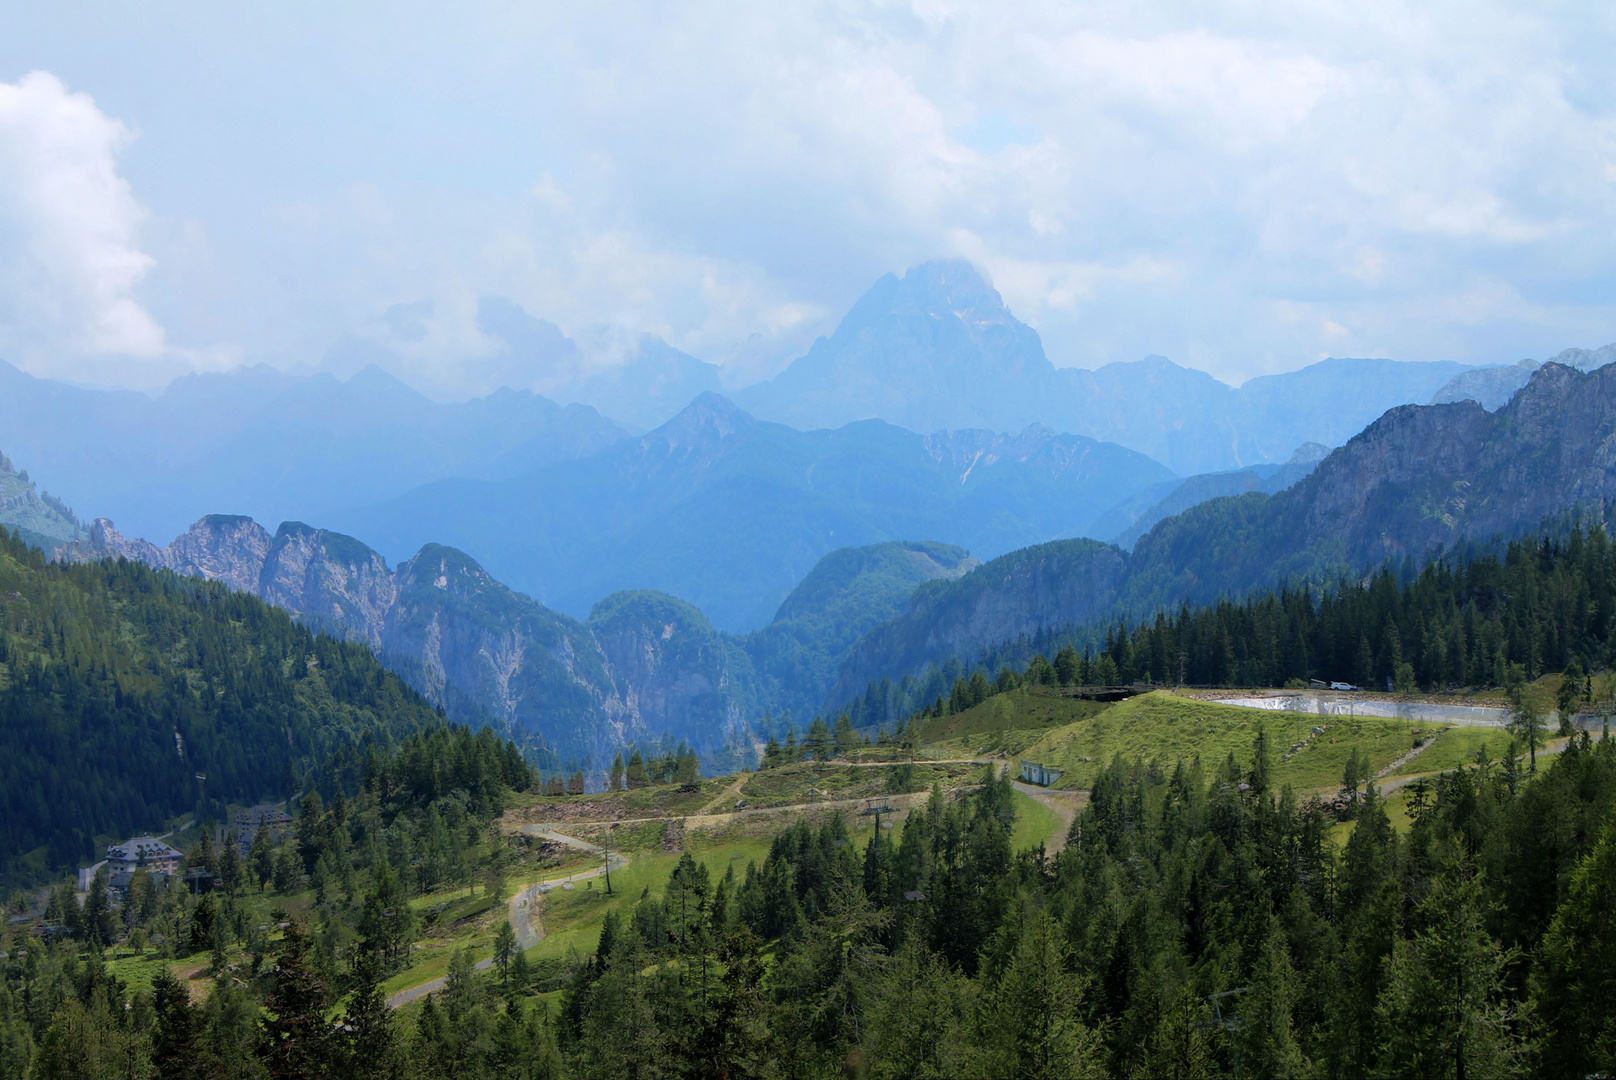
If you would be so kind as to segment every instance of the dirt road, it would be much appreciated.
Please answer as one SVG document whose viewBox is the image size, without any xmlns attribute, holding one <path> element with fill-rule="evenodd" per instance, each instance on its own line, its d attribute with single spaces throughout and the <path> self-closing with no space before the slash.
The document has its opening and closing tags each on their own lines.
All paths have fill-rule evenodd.
<svg viewBox="0 0 1616 1080">
<path fill-rule="evenodd" d="M 517 939 L 517 948 L 525 952 L 543 941 L 544 933 L 541 912 L 543 895 L 557 888 L 602 876 L 609 865 L 611 871 L 619 870 L 630 863 L 628 857 L 614 851 L 602 865 L 561 878 L 531 884 L 511 898 L 508 904 L 508 917 Z M 604 854 L 604 849 L 581 839 L 557 832 L 549 826 L 527 825 L 519 828 L 524 834 L 551 840 L 595 854 Z M 446 978 L 440 977 L 423 982 L 392 995 L 388 1000 L 389 1006 L 395 1009 L 441 989 L 446 985 Z M 481 971 L 492 967 L 494 959 L 489 957 L 477 962 L 475 969 Z"/>
</svg>

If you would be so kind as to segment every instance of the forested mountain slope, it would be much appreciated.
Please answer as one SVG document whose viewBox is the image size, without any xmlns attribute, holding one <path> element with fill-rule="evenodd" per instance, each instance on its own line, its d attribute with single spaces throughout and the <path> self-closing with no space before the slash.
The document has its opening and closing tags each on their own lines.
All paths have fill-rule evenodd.
<svg viewBox="0 0 1616 1080">
<path fill-rule="evenodd" d="M 107 520 L 97 519 L 86 538 L 58 551 L 67 562 L 124 557 L 228 585 L 274 603 L 311 627 L 364 644 L 456 721 L 499 724 L 553 768 L 562 764 L 602 769 L 620 746 L 666 739 L 686 740 L 718 765 L 736 766 L 752 760 L 746 725 L 767 712 L 789 710 L 802 720 L 819 707 L 834 681 L 838 664 L 862 633 L 900 611 L 919 582 L 958 575 L 976 564 L 960 549 L 937 543 L 894 543 L 834 552 L 792 593 L 770 625 L 744 638 L 721 634 L 693 604 L 650 589 L 619 592 L 596 604 L 588 620 L 575 620 L 509 588 L 459 550 L 432 543 L 392 570 L 380 554 L 351 537 L 295 522 L 283 523 L 273 536 L 249 518 L 217 514 L 203 519 L 165 548 L 123 537 Z"/>
<path fill-rule="evenodd" d="M 1203 604 L 1298 580 L 1333 586 L 1343 573 L 1361 574 L 1388 561 L 1421 563 L 1439 554 L 1466 546 L 1492 546 L 1557 521 L 1606 521 L 1616 490 L 1616 364 L 1588 373 L 1549 363 L 1504 407 L 1492 414 L 1473 402 L 1395 408 L 1327 458 L 1307 477 L 1276 496 L 1255 492 L 1210 500 L 1160 522 L 1128 553 L 1099 545 L 1046 545 L 999 559 L 956 582 L 939 582 L 920 592 L 910 610 L 862 639 L 844 664 L 833 703 L 845 702 L 879 677 L 898 678 L 952 658 L 969 662 L 1008 642 L 1100 620 L 1151 618 L 1158 610 Z M 1044 568 L 1041 576 L 1028 578 L 1000 571 L 1026 557 Z M 1048 587 L 1051 581 L 1080 583 L 1063 591 Z"/>
<path fill-rule="evenodd" d="M 455 720 L 476 724 L 493 721 L 541 752 L 541 760 L 552 767 L 559 763 L 546 754 L 577 760 L 605 755 L 624 742 L 673 734 L 710 749 L 723 745 L 724 729 L 708 722 L 712 708 L 686 707 L 685 697 L 709 697 L 700 682 L 724 682 L 716 673 L 686 671 L 650 729 L 634 704 L 633 686 L 620 685 L 611 658 L 587 626 L 506 587 L 462 551 L 429 544 L 392 570 L 380 554 L 351 537 L 296 522 L 285 522 L 273 536 L 250 518 L 216 515 L 204 518 L 165 548 L 125 538 L 103 518 L 92 524 L 90 538 L 59 552 L 67 560 L 127 557 L 229 585 L 280 606 L 300 620 L 332 634 L 366 644 Z M 671 634 L 655 636 L 654 649 L 678 653 L 685 643 Z M 693 632 L 715 634 L 703 618 Z"/>
<path fill-rule="evenodd" d="M 1193 476 L 1182 481 L 1156 485 L 1114 508 L 1092 529 L 1128 551 L 1158 522 L 1211 499 L 1254 491 L 1274 494 L 1289 487 L 1310 473 L 1329 452 L 1329 448 L 1316 443 L 1306 443 L 1283 465 L 1258 465 L 1239 470 Z"/>
<path fill-rule="evenodd" d="M 133 562 L 98 562 L 69 566 L 53 564 L 8 531 L 0 539 L 0 872 L 52 869 L 93 854 L 97 838 L 153 829 L 199 804 L 197 773 L 205 774 L 210 813 L 220 817 L 222 802 L 285 796 L 305 771 L 340 747 L 372 738 L 387 742 L 440 721 L 439 714 L 362 646 L 317 635 L 262 601 L 216 584 L 180 577 Z"/>
<path fill-rule="evenodd" d="M 979 565 L 960 548 L 936 542 L 894 542 L 859 548 L 846 548 L 828 554 L 783 602 L 773 622 L 741 639 L 763 684 L 763 701 L 777 711 L 787 711 L 799 722 L 821 709 L 835 683 L 840 663 L 864 634 L 906 610 L 917 588 L 929 581 L 958 579 Z"/>
<path fill-rule="evenodd" d="M 1128 556 L 1113 546 L 1090 540 L 1063 540 L 1016 551 L 986 563 L 961 578 L 932 581 L 916 590 L 906 611 L 861 638 L 843 664 L 828 704 L 841 705 L 882 678 L 897 679 L 953 657 L 974 660 L 984 647 L 1017 637 L 1029 628 L 1087 622 L 1110 613 L 1126 577 Z"/>
<path fill-rule="evenodd" d="M 1616 494 L 1616 365 L 1585 374 L 1562 364 L 1546 364 L 1506 406 L 1491 414 L 1474 402 L 1396 408 L 1321 463 L 1311 476 L 1272 498 L 1254 494 L 1211 501 L 1159 524 L 1135 547 L 1124 604 L 1133 612 L 1183 602 L 1200 603 L 1300 576 L 1325 581 L 1344 569 L 1360 570 L 1389 560 L 1424 559 L 1452 546 L 1517 536 L 1571 511 L 1602 520 Z"/>
<path fill-rule="evenodd" d="M 25 471 L 19 472 L 4 454 L 0 452 L 0 524 L 20 534 L 26 542 L 48 551 L 82 537 L 86 532 L 71 508 L 47 492 L 41 493 Z"/>
</svg>

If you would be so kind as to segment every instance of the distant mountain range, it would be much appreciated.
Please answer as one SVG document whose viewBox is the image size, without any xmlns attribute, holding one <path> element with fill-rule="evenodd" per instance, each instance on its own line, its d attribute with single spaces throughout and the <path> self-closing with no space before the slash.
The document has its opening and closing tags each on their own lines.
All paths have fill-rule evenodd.
<svg viewBox="0 0 1616 1080">
<path fill-rule="evenodd" d="M 172 536 L 204 513 L 229 510 L 271 519 L 321 517 L 330 511 L 401 493 L 430 480 L 452 476 L 513 477 L 550 462 L 588 455 L 626 436 L 627 432 L 584 405 L 562 406 L 527 391 L 504 390 L 466 403 L 440 405 L 376 368 L 367 368 L 344 382 L 326 374 L 293 378 L 265 366 L 177 379 L 160 395 L 85 389 L 34 377 L 0 361 L 0 445 L 39 474 L 70 504 L 113 518 L 140 535 Z"/>
<path fill-rule="evenodd" d="M 1275 495 L 1311 473 L 1330 451 L 1318 443 L 1307 443 L 1298 448 L 1287 463 L 1250 466 L 1245 469 L 1205 474 L 1153 485 L 1113 508 L 1090 526 L 1091 534 L 1109 537 L 1112 542 L 1128 550 L 1159 521 L 1213 498 L 1252 491 Z"/>
<path fill-rule="evenodd" d="M 822 338 L 775 379 L 736 393 L 736 401 L 757 416 L 802 428 L 831 427 L 873 417 L 919 432 L 973 427 L 1012 432 L 1033 422 L 1131 448 L 1188 475 L 1285 461 L 1305 442 L 1339 445 L 1392 406 L 1425 400 L 1467 366 L 1452 362 L 1417 363 L 1377 359 L 1329 359 L 1286 374 L 1254 378 L 1237 389 L 1159 356 L 1087 370 L 1053 366 L 1036 332 L 1015 318 L 974 266 L 964 261 L 939 261 L 880 279 L 853 307 L 830 337 Z"/>
<path fill-rule="evenodd" d="M 178 379 L 158 395 L 87 389 L 29 376 L 0 361 L 0 446 L 42 475 L 70 504 L 112 517 L 137 534 L 171 536 L 204 513 L 226 510 L 266 520 L 324 519 L 440 479 L 510 479 L 550 463 L 589 456 L 631 433 L 658 428 L 702 394 L 720 389 L 720 369 L 649 335 L 586 334 L 576 341 L 506 299 L 484 298 L 477 325 L 496 350 L 488 378 L 519 388 L 449 405 L 430 400 L 375 365 L 401 362 L 397 354 L 357 338 L 337 345 L 328 358 L 352 377 L 287 375 L 265 365 Z M 877 418 L 920 434 L 965 430 L 1020 432 L 1033 424 L 1134 449 L 1184 476 L 1286 461 L 1304 441 L 1336 446 L 1393 405 L 1427 401 L 1464 368 L 1460 365 L 1338 359 L 1234 388 L 1158 357 L 1086 371 L 1052 366 L 1035 331 L 1019 321 L 969 263 L 939 261 L 882 278 L 853 306 L 833 335 L 819 341 L 775 379 L 729 395 L 751 415 L 806 430 Z"/>
<path fill-rule="evenodd" d="M 285 608 L 310 625 L 371 645 L 393 669 L 459 719 L 495 721 L 569 761 L 601 760 L 623 742 L 683 737 L 726 765 L 745 762 L 769 714 L 797 717 L 846 703 L 880 679 L 902 680 L 952 659 L 970 662 L 1019 639 L 1216 599 L 1295 580 L 1325 584 L 1389 561 L 1422 560 L 1466 544 L 1491 544 L 1570 517 L 1603 521 L 1616 494 L 1616 468 L 1605 457 L 1616 436 L 1616 364 L 1589 374 L 1549 363 L 1505 407 L 1490 413 L 1474 402 L 1395 408 L 1278 495 L 1259 490 L 1208 499 L 1156 522 L 1129 553 L 1113 544 L 1072 538 L 1021 548 L 979 565 L 960 548 L 936 543 L 889 543 L 830 552 L 790 592 L 767 625 L 742 637 L 720 632 L 697 606 L 661 591 L 615 591 L 578 620 L 512 590 L 461 551 L 433 543 L 390 570 L 380 553 L 345 535 L 288 522 L 273 536 L 246 517 L 209 516 L 166 548 L 124 538 L 103 520 L 59 550 L 70 561 L 121 555 L 229 584 Z M 719 472 L 724 441 L 748 429 L 746 415 L 716 398 L 697 403 L 677 425 L 631 444 L 650 450 L 670 487 L 700 488 L 689 476 Z M 1218 484 L 1273 483 L 1278 472 L 1195 479 L 1168 494 L 1187 502 Z M 770 437 L 791 430 L 750 422 Z M 850 429 L 897 430 L 867 423 Z"/>
<path fill-rule="evenodd" d="M 1010 642 L 1106 620 L 1147 618 L 1159 610 L 1210 602 L 1296 581 L 1328 586 L 1345 573 L 1360 574 L 1389 561 L 1421 563 L 1435 556 L 1575 523 L 1609 522 L 1616 499 L 1616 363 L 1589 373 L 1549 362 L 1504 406 L 1490 413 L 1475 401 L 1395 408 L 1318 464 L 1311 474 L 1276 495 L 1256 491 L 1206 500 L 1154 525 L 1128 554 L 1111 545 L 1073 541 L 1008 553 L 955 582 L 935 582 L 918 590 L 908 611 L 862 638 L 844 663 L 830 704 L 848 701 L 876 680 L 912 675 L 953 658 L 968 663 Z"/>
<path fill-rule="evenodd" d="M 604 372 L 579 362 L 577 344 L 509 302 L 484 302 L 481 326 L 508 346 L 513 377 L 544 363 L 570 364 L 566 394 L 629 405 L 628 431 L 593 408 L 506 389 L 459 405 L 435 403 L 374 366 L 347 378 L 287 376 L 266 366 L 178 380 L 158 396 L 74 389 L 0 364 L 0 443 L 51 481 L 52 496 L 0 457 L 0 521 L 71 560 L 122 555 L 230 584 L 290 610 L 306 623 L 366 644 L 457 718 L 494 720 L 571 760 L 595 759 L 628 741 L 686 737 L 710 755 L 748 754 L 746 725 L 788 711 L 798 720 L 879 680 L 978 655 L 1024 635 L 1229 595 L 1296 577 L 1312 580 L 1526 530 L 1575 507 L 1602 515 L 1611 470 L 1602 455 L 1615 409 L 1606 371 L 1616 347 L 1495 368 L 1340 359 L 1233 388 L 1159 358 L 1087 372 L 1053 367 L 1038 340 L 967 263 L 932 263 L 877 283 L 836 329 L 774 380 L 740 393 L 744 407 L 713 392 L 717 370 L 650 337 L 628 342 L 622 364 Z M 130 536 L 183 535 L 166 547 L 125 538 L 104 519 L 85 529 L 68 503 L 124 521 Z M 273 536 L 254 520 L 287 520 Z"/>
<path fill-rule="evenodd" d="M 1586 372 L 1591 372 L 1616 361 L 1616 343 L 1594 350 L 1568 348 L 1547 361 L 1524 359 L 1514 364 L 1477 368 L 1456 375 L 1431 397 L 1429 404 L 1441 404 L 1473 400 L 1491 412 L 1502 407 L 1528 382 L 1532 375 L 1546 362 L 1562 364 Z"/>
<path fill-rule="evenodd" d="M 531 385 L 555 400 L 585 404 L 641 432 L 662 425 L 700 394 L 721 390 L 720 368 L 674 348 L 654 334 L 639 334 L 617 339 L 586 340 L 584 348 L 549 321 L 533 317 L 515 303 L 502 298 L 485 298 L 479 305 L 478 328 L 502 344 L 509 363 L 521 373 L 511 385 Z"/>
<path fill-rule="evenodd" d="M 743 633 L 767 623 L 790 591 L 822 557 L 837 548 L 921 537 L 940 539 L 986 558 L 1042 540 L 1085 534 L 1098 514 L 1144 487 L 1172 478 L 1169 470 L 1139 452 L 1034 425 L 1014 436 L 971 430 L 921 436 L 876 420 L 808 432 L 757 420 L 717 394 L 704 394 L 667 424 L 639 438 L 625 440 L 587 458 L 548 466 L 511 481 L 439 481 L 365 510 L 330 515 L 334 526 L 368 539 L 391 558 L 403 558 L 426 542 L 444 542 L 472 553 L 502 581 L 580 618 L 603 596 L 625 589 L 655 588 L 691 601 L 724 630 Z"/>
</svg>

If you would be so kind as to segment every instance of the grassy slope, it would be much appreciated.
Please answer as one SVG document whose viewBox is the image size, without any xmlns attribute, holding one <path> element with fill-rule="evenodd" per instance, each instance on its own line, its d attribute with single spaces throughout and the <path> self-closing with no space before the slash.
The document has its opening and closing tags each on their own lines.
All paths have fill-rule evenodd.
<svg viewBox="0 0 1616 1080">
<path fill-rule="evenodd" d="M 1017 792 L 1015 798 L 1016 819 L 1012 832 L 1012 849 L 1017 852 L 1037 846 L 1041 842 L 1047 844 L 1065 829 L 1065 825 L 1053 811 L 1027 795 Z"/>
<path fill-rule="evenodd" d="M 929 721 L 923 730 L 923 739 L 965 754 L 1001 751 L 1017 753 L 1039 740 L 1047 730 L 1093 717 L 1107 707 L 1095 702 L 1060 696 L 1048 691 L 1022 689 L 998 695 L 966 711 Z"/>
<path fill-rule="evenodd" d="M 1508 732 L 1499 728 L 1454 727 L 1439 731 L 1432 744 L 1419 755 L 1397 770 L 1396 775 L 1435 773 L 1473 764 L 1477 750 L 1485 745 L 1491 760 L 1498 761 L 1506 754 L 1510 736 Z"/>
<path fill-rule="evenodd" d="M 1267 729 L 1274 755 L 1275 783 L 1292 785 L 1299 791 L 1338 785 L 1349 754 L 1356 747 L 1366 751 L 1376 771 L 1385 767 L 1412 747 L 1414 725 L 1402 720 L 1362 717 L 1354 719 L 1261 711 L 1198 701 L 1160 690 L 1121 702 L 1089 717 L 1048 730 L 1018 756 L 1067 770 L 1058 787 L 1085 788 L 1101 766 L 1117 755 L 1167 764 L 1198 757 L 1209 767 L 1233 752 L 1237 760 L 1248 764 L 1259 724 Z M 1307 742 L 1305 749 L 1284 761 L 1292 743 Z M 1311 735 L 1314 726 L 1325 729 L 1323 735 Z"/>
</svg>

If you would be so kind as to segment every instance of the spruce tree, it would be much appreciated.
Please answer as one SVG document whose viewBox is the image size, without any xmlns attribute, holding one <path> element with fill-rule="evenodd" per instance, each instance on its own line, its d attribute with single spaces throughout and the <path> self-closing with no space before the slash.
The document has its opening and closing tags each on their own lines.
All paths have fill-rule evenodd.
<svg viewBox="0 0 1616 1080">
<path fill-rule="evenodd" d="M 1537 1030 L 1541 1069 L 1545 1075 L 1576 1077 L 1616 1073 L 1616 976 L 1616 844 L 1616 819 L 1607 823 L 1591 853 L 1577 866 L 1565 895 L 1543 940 L 1542 959 L 1531 975 L 1530 1017 Z"/>
<path fill-rule="evenodd" d="M 1490 937 L 1485 925 L 1488 908 L 1481 880 L 1454 866 L 1440 875 L 1418 911 L 1423 927 L 1409 940 L 1397 940 L 1380 1006 L 1382 1041 L 1379 1058 L 1384 1075 L 1440 1078 L 1495 1077 L 1513 1074 L 1519 1052 L 1511 1028 L 1511 1014 L 1504 1000 L 1506 969 L 1513 958 Z"/>
<path fill-rule="evenodd" d="M 1083 1023 L 1084 996 L 1082 982 L 1071 973 L 1067 946 L 1060 928 L 1044 909 L 1023 909 L 1015 930 L 1019 939 L 1005 968 L 985 991 L 976 1020 L 976 1038 L 980 1075 L 1020 1077 L 1035 1080 L 1101 1075 L 1103 1063 L 1101 1038 Z"/>
<path fill-rule="evenodd" d="M 494 962 L 500 968 L 502 982 L 508 985 L 511 962 L 518 953 L 517 938 L 510 921 L 502 921 L 496 935 L 494 945 Z"/>
<path fill-rule="evenodd" d="M 341 1063 L 342 1055 L 333 1053 L 331 1030 L 323 1015 L 327 1000 L 326 988 L 309 958 L 309 941 L 301 924 L 294 919 L 286 929 L 274 973 L 274 987 L 266 1002 L 267 1013 L 261 1021 L 263 1040 L 260 1055 L 272 1080 L 314 1080 L 331 1075 Z"/>
<path fill-rule="evenodd" d="M 348 1080 L 397 1080 L 402 1074 L 402 1064 L 392 1013 L 381 988 L 382 971 L 379 957 L 365 950 L 356 957 L 353 969 L 354 990 L 346 1006 L 346 1044 L 343 1076 Z"/>
<path fill-rule="evenodd" d="M 643 788 L 650 785 L 650 781 L 647 772 L 645 761 L 639 749 L 635 748 L 632 752 L 627 764 L 625 773 L 628 789 Z"/>
<path fill-rule="evenodd" d="M 1307 1075 L 1310 1067 L 1298 1046 L 1293 1029 L 1293 1014 L 1299 991 L 1297 976 L 1291 964 L 1286 935 L 1276 919 L 1270 914 L 1257 947 L 1257 955 L 1251 969 L 1249 992 L 1243 996 L 1237 1007 L 1239 1026 L 1235 1034 L 1241 1062 L 1241 1075 L 1258 1080 L 1276 1080 Z"/>
<path fill-rule="evenodd" d="M 225 838 L 217 856 L 217 874 L 227 895 L 234 896 L 241 886 L 243 877 L 236 833 L 232 831 Z"/>
<path fill-rule="evenodd" d="M 248 861 L 253 876 L 258 883 L 259 892 L 263 892 L 265 888 L 274 878 L 274 853 L 270 840 L 270 829 L 261 826 L 255 832 L 251 846 Z"/>
<path fill-rule="evenodd" d="M 199 1019 L 191 1002 L 188 988 L 163 969 L 152 980 L 153 1001 L 156 1020 L 151 1036 L 152 1049 L 151 1062 L 158 1076 L 175 1080 L 205 1080 L 207 1073 L 201 1053 L 199 1034 Z"/>
<path fill-rule="evenodd" d="M 108 875 L 104 866 L 93 876 L 81 915 L 82 935 L 93 948 L 100 950 L 110 945 L 116 935 L 117 920 L 112 911 L 107 887 Z"/>
<path fill-rule="evenodd" d="M 1526 746 L 1529 756 L 1531 774 L 1536 775 L 1536 750 L 1543 745 L 1543 715 L 1541 706 L 1532 690 L 1525 686 L 1517 686 L 1510 691 L 1510 714 L 1508 726 L 1515 738 Z"/>
<path fill-rule="evenodd" d="M 1200 1080 L 1220 1075 L 1212 1043 L 1214 1018 L 1204 999 L 1195 994 L 1191 987 L 1180 984 L 1167 993 L 1155 1026 L 1144 1048 L 1141 1071 L 1143 1075 L 1171 1080 Z"/>
</svg>

